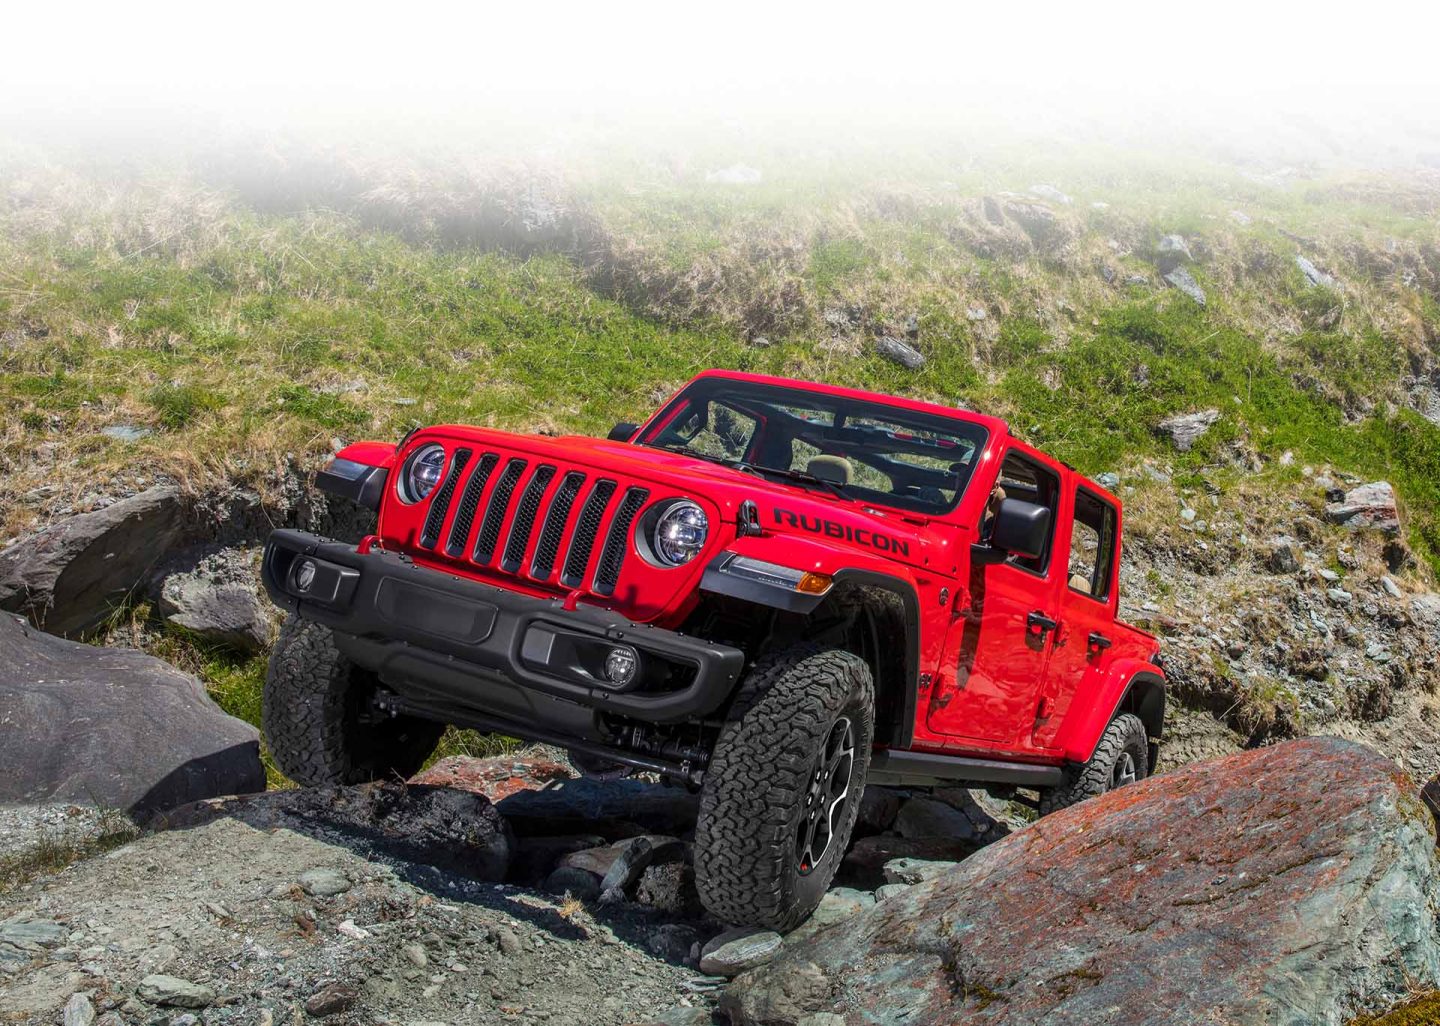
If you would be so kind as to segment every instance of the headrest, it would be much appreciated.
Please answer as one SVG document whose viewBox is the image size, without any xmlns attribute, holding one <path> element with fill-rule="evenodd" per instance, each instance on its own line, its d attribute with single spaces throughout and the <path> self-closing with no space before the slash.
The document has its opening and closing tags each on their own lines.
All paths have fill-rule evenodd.
<svg viewBox="0 0 1440 1026">
<path fill-rule="evenodd" d="M 810 459 L 805 470 L 810 476 L 844 486 L 850 484 L 852 479 L 852 467 L 849 461 L 844 457 L 829 455 L 819 455 Z"/>
</svg>

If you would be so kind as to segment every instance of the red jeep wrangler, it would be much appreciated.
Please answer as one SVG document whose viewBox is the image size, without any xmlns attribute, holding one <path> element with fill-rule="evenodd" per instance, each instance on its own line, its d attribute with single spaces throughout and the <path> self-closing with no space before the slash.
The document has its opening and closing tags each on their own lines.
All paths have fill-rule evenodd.
<svg viewBox="0 0 1440 1026">
<path fill-rule="evenodd" d="M 418 771 L 447 723 L 563 746 L 583 773 L 651 772 L 701 790 L 695 849 L 697 887 L 709 911 L 725 922 L 789 929 L 812 912 L 844 856 L 866 782 L 1037 790 L 1042 813 L 1146 776 L 1154 768 L 1166 701 L 1156 639 L 1117 620 L 1120 503 L 1105 490 L 1010 435 L 1004 421 L 928 403 L 791 380 L 715 371 L 698 375 L 644 425 L 618 424 L 607 439 L 541 437 L 452 425 L 415 430 L 398 444 L 354 443 L 317 476 L 321 488 L 379 510 L 378 533 L 353 546 L 288 529 L 274 532 L 264 554 L 264 585 L 291 614 L 269 664 L 263 726 L 278 766 L 302 784 L 353 782 Z"/>
</svg>

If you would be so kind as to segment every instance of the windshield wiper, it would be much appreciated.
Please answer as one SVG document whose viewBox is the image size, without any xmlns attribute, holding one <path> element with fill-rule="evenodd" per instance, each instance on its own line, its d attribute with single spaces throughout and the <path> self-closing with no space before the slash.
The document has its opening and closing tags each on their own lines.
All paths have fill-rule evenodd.
<svg viewBox="0 0 1440 1026">
<path fill-rule="evenodd" d="M 683 445 L 655 443 L 642 443 L 646 446 L 714 463 L 736 469 L 750 469 L 751 465 L 735 458 L 711 454 L 689 448 Z"/>
<path fill-rule="evenodd" d="M 753 464 L 745 464 L 746 467 L 762 474 L 771 474 L 804 484 L 822 486 L 838 498 L 851 502 L 858 501 L 853 497 L 844 492 L 844 486 L 836 482 L 800 470 L 784 468 L 776 468 Z"/>
</svg>

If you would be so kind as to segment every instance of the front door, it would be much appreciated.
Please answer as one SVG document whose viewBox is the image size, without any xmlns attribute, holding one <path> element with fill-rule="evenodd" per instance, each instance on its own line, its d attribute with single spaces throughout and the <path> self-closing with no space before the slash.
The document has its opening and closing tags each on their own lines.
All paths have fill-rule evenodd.
<svg viewBox="0 0 1440 1026">
<path fill-rule="evenodd" d="M 979 746 L 1004 751 L 1029 750 L 1035 715 L 1055 634 L 1059 578 L 1066 561 L 1054 555 L 1061 475 L 1057 467 L 1040 454 L 1017 445 L 1005 457 L 986 517 L 1001 498 L 1015 498 L 1050 508 L 1050 536 L 1045 551 L 1032 560 L 1013 556 L 999 562 L 973 564 L 968 585 L 969 605 L 958 607 L 949 632 L 939 680 L 933 690 L 926 723 L 934 732 L 979 742 Z M 984 541 L 989 524 L 981 523 L 980 536 Z"/>
</svg>

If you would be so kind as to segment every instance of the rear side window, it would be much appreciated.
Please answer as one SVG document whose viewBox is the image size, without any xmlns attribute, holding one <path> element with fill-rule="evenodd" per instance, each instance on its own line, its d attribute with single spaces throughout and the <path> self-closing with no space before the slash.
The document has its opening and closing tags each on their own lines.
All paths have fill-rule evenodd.
<svg viewBox="0 0 1440 1026">
<path fill-rule="evenodd" d="M 1071 589 L 1103 602 L 1108 601 L 1117 539 L 1117 514 L 1112 505 L 1086 489 L 1077 487 L 1070 548 L 1069 585 Z"/>
</svg>

